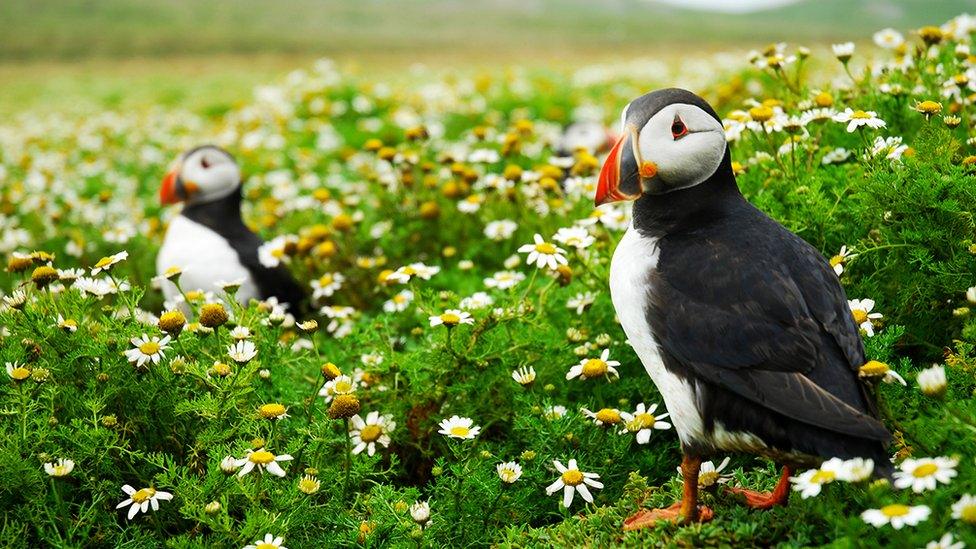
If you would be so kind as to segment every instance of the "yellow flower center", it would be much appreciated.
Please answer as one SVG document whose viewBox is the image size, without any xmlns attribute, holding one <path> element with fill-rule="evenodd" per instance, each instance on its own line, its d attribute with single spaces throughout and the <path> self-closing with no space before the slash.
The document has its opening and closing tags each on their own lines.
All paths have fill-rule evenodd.
<svg viewBox="0 0 976 549">
<path fill-rule="evenodd" d="M 333 387 L 333 391 L 338 394 L 345 394 L 349 393 L 353 391 L 353 385 L 351 381 L 347 380 L 340 380 L 335 383 Z"/>
<path fill-rule="evenodd" d="M 113 258 L 109 257 L 102 257 L 95 265 L 95 267 L 100 269 L 105 267 L 111 265 L 113 261 Z"/>
<path fill-rule="evenodd" d="M 699 475 L 698 482 L 699 486 L 705 487 L 714 485 L 717 481 L 719 477 L 719 473 L 714 471 L 708 471 L 710 472 L 700 473 Z"/>
<path fill-rule="evenodd" d="M 829 261 L 829 264 L 833 267 L 838 265 L 844 263 L 845 259 L 846 258 L 842 255 L 837 254 L 831 257 Z"/>
<path fill-rule="evenodd" d="M 440 317 L 442 321 L 446 325 L 455 325 L 459 324 L 461 319 L 460 316 L 454 313 L 443 313 Z"/>
<path fill-rule="evenodd" d="M 258 544 L 254 547 L 257 549 L 278 549 L 276 548 L 278 547 L 271 543 L 269 543 L 263 542 Z"/>
<path fill-rule="evenodd" d="M 401 268 L 401 273 L 410 276 L 417 274 L 417 270 L 410 266 L 406 266 Z"/>
<path fill-rule="evenodd" d="M 771 119 L 774 115 L 774 111 L 768 106 L 761 105 L 759 106 L 753 107 L 749 110 L 749 114 L 752 119 L 758 122 L 765 122 Z"/>
<path fill-rule="evenodd" d="M 399 304 L 403 304 L 407 302 L 407 296 L 402 294 L 397 294 L 392 298 L 394 303 Z"/>
<path fill-rule="evenodd" d="M 554 255 L 556 252 L 556 248 L 551 244 L 547 242 L 543 242 L 535 245 L 535 251 L 541 254 L 550 255 Z"/>
<path fill-rule="evenodd" d="M 259 406 L 259 412 L 262 417 L 270 419 L 276 418 L 281 416 L 286 413 L 286 408 L 282 404 L 276 403 L 270 403 Z"/>
<path fill-rule="evenodd" d="M 459 437 L 467 437 L 471 430 L 467 427 L 458 425 L 460 426 L 455 426 L 451 428 L 449 432 L 453 435 Z"/>
<path fill-rule="evenodd" d="M 836 473 L 832 471 L 824 470 L 818 470 L 810 479 L 811 483 L 818 484 L 824 484 L 832 482 L 836 479 Z"/>
<path fill-rule="evenodd" d="M 852 119 L 869 119 L 873 118 L 871 115 L 866 112 L 862 110 L 858 110 L 853 112 L 851 116 Z"/>
<path fill-rule="evenodd" d="M 160 346 L 157 342 L 149 341 L 139 345 L 140 352 L 146 355 L 153 355 L 159 352 Z"/>
<path fill-rule="evenodd" d="M 596 419 L 606 424 L 615 424 L 621 422 L 621 417 L 619 411 L 613 409 L 607 408 L 603 408 L 596 413 Z"/>
<path fill-rule="evenodd" d="M 868 313 L 861 309 L 852 309 L 852 315 L 854 319 L 856 324 L 860 325 L 868 320 Z"/>
<path fill-rule="evenodd" d="M 17 381 L 22 381 L 26 379 L 30 376 L 30 372 L 27 368 L 23 367 L 12 368 L 12 370 L 10 373 L 11 378 Z"/>
<path fill-rule="evenodd" d="M 515 478 L 517 474 L 516 471 L 511 468 L 502 468 L 500 471 L 500 477 L 504 480 L 509 480 Z"/>
<path fill-rule="evenodd" d="M 582 373 L 584 376 L 590 378 L 605 375 L 608 371 L 608 365 L 604 360 L 596 358 L 586 360 L 583 366 Z"/>
<path fill-rule="evenodd" d="M 182 269 L 174 266 L 175 267 L 170 267 L 165 271 L 164 275 L 167 279 L 178 274 L 182 274 Z"/>
<path fill-rule="evenodd" d="M 907 515 L 910 511 L 910 509 L 908 506 L 901 504 L 893 504 L 884 506 L 880 509 L 883 514 L 888 517 L 898 517 Z"/>
<path fill-rule="evenodd" d="M 275 459 L 275 455 L 268 451 L 264 450 L 260 450 L 250 454 L 248 458 L 251 462 L 261 465 L 265 465 L 274 461 Z"/>
<path fill-rule="evenodd" d="M 327 286 L 332 284 L 333 283 L 333 279 L 332 275 L 323 275 L 319 280 L 319 285 L 322 286 Z"/>
<path fill-rule="evenodd" d="M 561 478 L 566 485 L 572 486 L 576 486 L 582 483 L 584 479 L 584 475 L 578 469 L 572 469 L 562 473 Z"/>
<path fill-rule="evenodd" d="M 926 114 L 935 114 L 941 112 L 942 108 L 941 104 L 931 100 L 927 100 L 920 103 L 916 107 L 919 112 Z"/>
<path fill-rule="evenodd" d="M 197 290 L 192 290 L 187 292 L 186 293 L 186 299 L 189 301 L 197 301 L 203 299 L 204 295 L 203 291 Z"/>
<path fill-rule="evenodd" d="M 63 465 L 55 465 L 53 469 L 53 476 L 59 477 L 67 475 L 69 471 L 67 467 Z"/>
<path fill-rule="evenodd" d="M 130 498 L 136 503 L 142 503 L 154 496 L 156 492 L 154 488 L 143 488 L 134 493 Z"/>
<path fill-rule="evenodd" d="M 889 370 L 888 365 L 882 362 L 874 360 L 872 360 L 860 367 L 859 371 L 862 376 L 878 376 L 886 374 Z"/>
<path fill-rule="evenodd" d="M 976 524 L 976 505 L 966 505 L 962 510 L 960 514 L 960 519 L 969 524 Z"/>
<path fill-rule="evenodd" d="M 922 478 L 930 476 L 938 471 L 938 466 L 933 463 L 926 463 L 916 467 L 912 472 L 912 475 L 917 478 Z"/>
<path fill-rule="evenodd" d="M 382 428 L 377 425 L 366 425 L 360 432 L 360 437 L 363 442 L 369 443 L 374 442 L 379 439 L 382 434 Z"/>
<path fill-rule="evenodd" d="M 632 423 L 639 427 L 638 431 L 639 430 L 652 427 L 656 421 L 656 416 L 650 413 L 646 413 L 636 414 Z"/>
</svg>

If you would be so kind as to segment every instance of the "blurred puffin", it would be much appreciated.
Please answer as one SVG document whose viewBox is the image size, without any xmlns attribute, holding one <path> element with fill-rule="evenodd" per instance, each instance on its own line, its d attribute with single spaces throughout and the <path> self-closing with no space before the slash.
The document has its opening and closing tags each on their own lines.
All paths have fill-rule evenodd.
<svg viewBox="0 0 976 549">
<path fill-rule="evenodd" d="M 185 202 L 182 211 L 170 223 L 156 261 L 157 273 L 161 275 L 170 267 L 177 266 L 186 270 L 179 280 L 184 291 L 196 290 L 213 291 L 218 281 L 244 280 L 235 298 L 245 305 L 251 298 L 264 299 L 272 297 L 295 308 L 300 306 L 304 296 L 303 290 L 284 267 L 267 268 L 258 260 L 258 247 L 264 242 L 243 223 L 240 210 L 242 198 L 240 170 L 235 160 L 227 151 L 210 144 L 187 150 L 177 161 L 175 168 L 166 174 L 160 190 L 160 202 L 165 205 Z M 163 283 L 163 292 L 168 301 L 180 294 L 175 285 L 168 281 Z"/>
<path fill-rule="evenodd" d="M 892 467 L 885 449 L 891 435 L 879 420 L 868 388 L 859 380 L 858 370 L 865 362 L 864 346 L 835 273 L 818 251 L 747 202 L 737 187 L 721 120 L 709 104 L 695 94 L 681 89 L 661 89 L 636 98 L 622 114 L 623 131 L 601 169 L 595 203 L 634 199 L 632 225 L 618 245 L 611 261 L 610 280 L 612 301 L 627 338 L 665 401 L 682 448 L 683 500 L 666 509 L 642 510 L 624 521 L 625 531 L 651 525 L 659 520 L 692 521 L 709 519 L 713 511 L 697 505 L 698 473 L 703 456 L 729 451 L 761 455 L 783 465 L 782 477 L 770 494 L 735 488 L 749 506 L 762 509 L 787 503 L 791 467 L 818 465 L 828 457 L 873 459 L 877 475 L 890 476 Z"/>
</svg>

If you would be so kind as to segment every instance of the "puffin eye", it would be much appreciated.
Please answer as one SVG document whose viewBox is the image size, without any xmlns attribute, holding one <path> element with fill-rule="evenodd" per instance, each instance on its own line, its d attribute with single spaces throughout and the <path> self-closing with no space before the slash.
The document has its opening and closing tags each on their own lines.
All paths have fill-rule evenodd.
<svg viewBox="0 0 976 549">
<path fill-rule="evenodd" d="M 688 129 L 681 119 L 676 116 L 671 126 L 671 132 L 674 139 L 676 140 L 682 137 L 688 133 Z"/>
<path fill-rule="evenodd" d="M 201 156 L 201 165 L 204 169 L 208 169 L 211 165 L 210 163 L 205 156 Z"/>
</svg>

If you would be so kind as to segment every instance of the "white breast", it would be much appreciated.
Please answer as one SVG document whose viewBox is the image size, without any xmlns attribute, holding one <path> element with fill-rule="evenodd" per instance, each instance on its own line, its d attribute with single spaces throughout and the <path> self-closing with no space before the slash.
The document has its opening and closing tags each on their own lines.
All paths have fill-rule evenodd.
<svg viewBox="0 0 976 549">
<path fill-rule="evenodd" d="M 647 299 L 653 292 L 648 275 L 656 268 L 660 251 L 656 239 L 643 236 L 632 226 L 617 246 L 611 262 L 610 277 L 611 297 L 620 322 L 631 344 L 662 396 L 682 445 L 701 444 L 706 440 L 702 418 L 698 409 L 696 393 L 692 384 L 667 371 L 662 360 L 659 348 L 645 315 Z"/>
<path fill-rule="evenodd" d="M 221 292 L 214 284 L 219 281 L 230 281 L 241 278 L 245 280 L 237 294 L 238 302 L 247 303 L 250 298 L 260 298 L 257 288 L 248 271 L 241 262 L 238 255 L 225 239 L 210 229 L 181 215 L 175 217 L 169 225 L 164 241 L 156 260 L 157 273 L 162 273 L 169 267 L 178 266 L 186 270 L 180 279 L 184 291 L 196 290 Z M 162 289 L 168 301 L 180 294 L 173 283 L 165 281 Z"/>
</svg>

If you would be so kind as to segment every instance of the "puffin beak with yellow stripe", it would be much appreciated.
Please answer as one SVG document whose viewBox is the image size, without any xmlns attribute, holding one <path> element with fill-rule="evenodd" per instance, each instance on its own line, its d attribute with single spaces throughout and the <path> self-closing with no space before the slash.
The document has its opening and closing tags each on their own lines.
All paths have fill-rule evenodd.
<svg viewBox="0 0 976 549">
<path fill-rule="evenodd" d="M 614 201 L 639 199 L 643 193 L 661 194 L 696 185 L 711 175 L 718 167 L 726 151 L 724 132 L 721 122 L 695 104 L 674 103 L 658 109 L 656 103 L 639 98 L 626 107 L 622 114 L 622 133 L 612 148 L 601 171 L 595 198 L 596 205 Z"/>
</svg>

